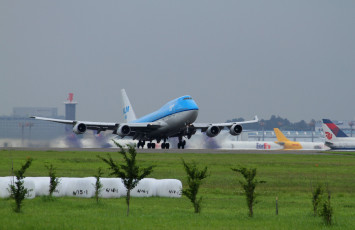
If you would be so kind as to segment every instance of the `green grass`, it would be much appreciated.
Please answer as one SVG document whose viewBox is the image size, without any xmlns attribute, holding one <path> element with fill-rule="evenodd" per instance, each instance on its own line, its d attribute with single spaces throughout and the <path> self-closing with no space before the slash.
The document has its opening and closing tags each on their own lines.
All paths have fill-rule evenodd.
<svg viewBox="0 0 355 230">
<path fill-rule="evenodd" d="M 5 199 L 0 199 L 0 229 L 322 229 L 327 228 L 320 217 L 313 217 L 312 210 L 310 182 L 315 183 L 320 182 L 328 184 L 332 194 L 332 205 L 334 209 L 334 224 L 331 229 L 355 229 L 355 156 L 350 154 L 319 155 L 265 154 L 205 154 L 158 153 L 154 154 L 138 154 L 137 159 L 142 166 L 157 165 L 151 177 L 160 179 L 167 178 L 173 178 L 180 179 L 186 186 L 186 176 L 181 161 L 182 157 L 187 162 L 194 160 L 201 166 L 208 166 L 210 174 L 201 187 L 200 193 L 203 197 L 202 210 L 201 214 L 194 214 L 192 205 L 187 198 L 132 198 L 130 216 L 126 218 L 126 206 L 124 198 L 116 199 L 101 199 L 97 206 L 95 199 L 74 198 L 64 197 L 49 201 L 40 197 L 30 200 L 25 200 L 22 213 L 18 214 L 12 211 L 13 200 Z M 57 169 L 57 175 L 61 177 L 83 177 L 95 175 L 99 167 L 107 168 L 105 164 L 96 157 L 99 153 L 105 157 L 106 153 L 84 152 L 30 152 L 5 150 L 0 152 L 0 176 L 10 176 L 12 161 L 16 170 L 25 162 L 26 157 L 32 157 L 34 161 L 25 176 L 47 176 L 48 172 L 44 165 L 50 163 Z M 241 177 L 230 169 L 240 165 L 257 168 L 257 178 L 268 182 L 260 185 L 256 188 L 259 203 L 255 206 L 253 218 L 249 218 L 246 202 L 238 181 Z M 279 216 L 275 215 L 275 199 L 277 195 L 279 202 Z M 114 159 L 120 160 L 120 155 L 116 153 L 111 153 Z M 109 175 L 107 169 L 104 174 Z"/>
</svg>

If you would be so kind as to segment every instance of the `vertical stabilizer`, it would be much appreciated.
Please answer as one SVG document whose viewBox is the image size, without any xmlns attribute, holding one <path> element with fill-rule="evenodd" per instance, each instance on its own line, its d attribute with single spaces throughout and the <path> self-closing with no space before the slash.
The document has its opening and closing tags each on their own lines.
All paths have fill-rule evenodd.
<svg viewBox="0 0 355 230">
<path fill-rule="evenodd" d="M 279 142 L 286 142 L 291 141 L 285 136 L 284 135 L 278 128 L 274 128 L 274 130 L 276 137 Z"/>
<path fill-rule="evenodd" d="M 323 124 L 322 124 L 324 135 L 325 135 L 326 141 L 335 141 L 336 138 L 348 137 L 339 127 L 330 120 L 328 119 L 323 119 Z"/>
<path fill-rule="evenodd" d="M 130 122 L 134 120 L 136 120 L 136 116 L 132 106 L 131 105 L 131 104 L 126 93 L 125 89 L 122 89 L 121 92 L 122 96 L 123 108 L 123 114 L 125 122 Z"/>
</svg>

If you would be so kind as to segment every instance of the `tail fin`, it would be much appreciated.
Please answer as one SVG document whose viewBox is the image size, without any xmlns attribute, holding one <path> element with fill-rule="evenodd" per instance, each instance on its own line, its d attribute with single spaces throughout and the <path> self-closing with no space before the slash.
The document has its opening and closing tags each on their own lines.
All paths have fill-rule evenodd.
<svg viewBox="0 0 355 230">
<path fill-rule="evenodd" d="M 130 122 L 134 120 L 136 120 L 136 116 L 132 106 L 131 105 L 131 104 L 126 93 L 125 89 L 122 89 L 121 92 L 122 96 L 123 108 L 123 113 L 125 122 Z"/>
<path fill-rule="evenodd" d="M 274 128 L 274 130 L 276 137 L 279 142 L 283 142 L 290 141 L 278 128 Z"/>
<path fill-rule="evenodd" d="M 337 138 L 348 137 L 339 127 L 330 120 L 328 119 L 323 119 L 323 130 L 325 134 L 326 139 L 331 140 Z"/>
</svg>

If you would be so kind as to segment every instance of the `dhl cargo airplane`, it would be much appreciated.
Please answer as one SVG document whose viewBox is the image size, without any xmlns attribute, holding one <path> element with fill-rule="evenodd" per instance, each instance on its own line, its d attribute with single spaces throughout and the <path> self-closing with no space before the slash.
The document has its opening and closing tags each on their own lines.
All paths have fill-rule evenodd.
<svg viewBox="0 0 355 230">
<path fill-rule="evenodd" d="M 257 116 L 252 120 L 240 122 L 222 123 L 194 123 L 197 118 L 199 109 L 195 101 L 188 95 L 180 97 L 169 102 L 158 110 L 154 112 L 137 119 L 125 90 L 122 88 L 123 112 L 125 122 L 121 123 L 114 122 L 110 123 L 72 120 L 67 120 L 39 117 L 34 116 L 30 118 L 73 125 L 73 132 L 77 134 L 82 134 L 89 130 L 97 130 L 98 133 L 102 131 L 110 130 L 122 138 L 128 136 L 133 138 L 133 140 L 139 140 L 137 147 L 144 147 L 147 140 L 147 147 L 155 149 L 155 143 L 151 142 L 156 139 L 157 143 L 164 142 L 160 145 L 164 149 L 169 149 L 170 145 L 166 140 L 171 137 L 178 137 L 179 141 L 177 145 L 179 149 L 185 147 L 186 142 L 183 137 L 189 139 L 199 130 L 206 133 L 207 136 L 214 137 L 218 135 L 223 128 L 228 127 L 230 135 L 238 135 L 243 131 L 242 124 L 258 122 Z"/>
<path fill-rule="evenodd" d="M 322 125 L 325 137 L 325 145 L 332 149 L 337 150 L 355 150 L 355 138 L 353 137 L 349 137 L 335 124 L 330 120 L 328 119 L 323 119 L 323 123 Z"/>
<path fill-rule="evenodd" d="M 278 128 L 274 128 L 274 130 L 276 137 L 278 141 L 274 142 L 282 146 L 284 150 L 299 150 L 303 149 L 304 150 L 321 149 L 325 149 L 325 147 L 323 143 L 319 142 L 302 142 L 290 141 Z"/>
</svg>

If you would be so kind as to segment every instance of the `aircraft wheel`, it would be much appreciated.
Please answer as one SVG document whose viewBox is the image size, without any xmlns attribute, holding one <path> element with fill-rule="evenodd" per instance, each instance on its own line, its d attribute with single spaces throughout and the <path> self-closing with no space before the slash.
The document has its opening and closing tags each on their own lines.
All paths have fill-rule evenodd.
<svg viewBox="0 0 355 230">
<path fill-rule="evenodd" d="M 166 143 L 165 146 L 166 149 L 169 149 L 170 145 L 169 143 Z"/>
<path fill-rule="evenodd" d="M 151 147 L 152 147 L 150 142 L 149 144 L 148 142 L 147 146 L 149 150 Z"/>
<path fill-rule="evenodd" d="M 156 145 L 155 143 L 151 143 L 152 150 L 153 149 L 155 149 Z"/>
<path fill-rule="evenodd" d="M 166 149 L 166 143 L 162 143 L 161 147 L 162 149 Z"/>
<path fill-rule="evenodd" d="M 179 141 L 178 145 L 178 149 L 180 149 L 181 145 Z"/>
</svg>

